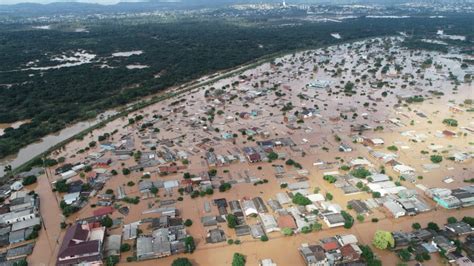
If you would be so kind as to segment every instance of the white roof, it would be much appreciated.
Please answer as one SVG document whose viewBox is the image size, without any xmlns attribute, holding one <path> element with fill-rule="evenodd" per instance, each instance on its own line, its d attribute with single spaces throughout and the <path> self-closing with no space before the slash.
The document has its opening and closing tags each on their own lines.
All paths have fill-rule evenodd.
<svg viewBox="0 0 474 266">
<path fill-rule="evenodd" d="M 278 227 L 276 220 L 273 215 L 269 214 L 260 214 L 260 218 L 263 224 L 263 225 L 267 231 L 274 229 Z"/>
<path fill-rule="evenodd" d="M 68 170 L 70 171 L 67 171 L 61 174 L 61 177 L 64 179 L 66 179 L 74 176 L 78 174 L 74 171 L 72 170 Z"/>
<path fill-rule="evenodd" d="M 388 181 L 390 180 L 389 176 L 388 176 L 384 174 L 376 173 L 377 174 L 373 174 L 370 176 L 368 177 L 372 179 L 372 183 L 382 182 L 384 181 Z"/>
<path fill-rule="evenodd" d="M 13 224 L 11 230 L 11 231 L 15 231 L 30 227 L 41 223 L 41 219 L 38 217 L 34 217 L 34 218 L 23 221 L 18 222 Z"/>
<path fill-rule="evenodd" d="M 392 201 L 386 201 L 383 205 L 397 218 L 405 215 L 405 210 L 400 206 L 399 205 Z"/>
<path fill-rule="evenodd" d="M 82 169 L 86 166 L 83 164 L 78 164 L 80 165 L 73 166 L 72 169 L 73 171 L 77 171 Z"/>
<path fill-rule="evenodd" d="M 254 202 L 251 200 L 241 201 L 242 208 L 244 211 L 245 215 L 258 214 L 258 211 L 256 207 Z"/>
<path fill-rule="evenodd" d="M 370 140 L 375 144 L 384 144 L 384 141 L 382 139 L 378 138 L 375 138 Z"/>
<path fill-rule="evenodd" d="M 277 201 L 281 204 L 286 204 L 291 202 L 291 200 L 287 194 L 283 192 L 280 192 L 276 194 Z"/>
<path fill-rule="evenodd" d="M 164 184 L 163 183 L 165 189 L 174 188 L 179 186 L 179 182 L 176 180 L 167 180 L 169 181 L 165 181 Z"/>
<path fill-rule="evenodd" d="M 76 192 L 74 193 L 70 193 L 63 196 L 63 200 L 64 200 L 66 204 L 71 204 L 79 198 L 80 194 L 80 192 Z"/>
<path fill-rule="evenodd" d="M 349 235 L 345 235 L 339 236 L 339 243 L 343 246 L 347 244 L 354 244 L 358 243 L 358 240 L 356 236 L 352 234 L 347 234 Z"/>
<path fill-rule="evenodd" d="M 370 161 L 369 161 L 366 159 L 354 159 L 349 163 L 352 163 L 350 164 L 354 166 L 357 165 L 366 165 L 370 166 L 371 165 Z"/>
<path fill-rule="evenodd" d="M 325 199 L 323 195 L 318 193 L 319 194 L 312 194 L 305 196 L 313 202 L 315 202 L 324 201 Z"/>
<path fill-rule="evenodd" d="M 393 167 L 395 171 L 399 172 L 400 173 L 404 173 L 413 172 L 416 170 L 408 166 L 400 164 L 401 165 L 397 165 Z"/>
</svg>

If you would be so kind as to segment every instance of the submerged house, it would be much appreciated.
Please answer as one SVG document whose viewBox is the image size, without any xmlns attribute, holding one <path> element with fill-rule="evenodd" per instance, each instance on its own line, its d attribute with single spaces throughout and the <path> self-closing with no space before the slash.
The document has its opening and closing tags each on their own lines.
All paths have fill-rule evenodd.
<svg viewBox="0 0 474 266">
<path fill-rule="evenodd" d="M 91 224 L 79 224 L 77 223 L 67 229 L 63 241 L 59 250 L 56 263 L 58 266 L 84 263 L 95 264 L 102 264 L 102 254 L 103 244 L 105 237 L 105 227 L 95 227 Z"/>
</svg>

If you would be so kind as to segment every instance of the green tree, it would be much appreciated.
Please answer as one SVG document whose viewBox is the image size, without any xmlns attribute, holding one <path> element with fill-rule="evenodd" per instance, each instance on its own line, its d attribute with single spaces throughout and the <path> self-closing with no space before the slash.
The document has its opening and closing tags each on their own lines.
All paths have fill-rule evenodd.
<svg viewBox="0 0 474 266">
<path fill-rule="evenodd" d="M 270 152 L 267 156 L 269 160 L 273 161 L 274 160 L 278 159 L 278 154 L 274 152 Z"/>
<path fill-rule="evenodd" d="M 219 186 L 219 190 L 220 192 L 224 192 L 231 189 L 232 185 L 230 183 L 226 182 L 224 183 Z"/>
<path fill-rule="evenodd" d="M 304 226 L 301 228 L 301 232 L 304 234 L 310 233 L 312 231 L 310 227 L 308 226 Z"/>
<path fill-rule="evenodd" d="M 412 224 L 412 228 L 416 230 L 421 229 L 421 225 L 420 224 L 416 222 L 417 223 L 414 223 Z"/>
<path fill-rule="evenodd" d="M 292 201 L 293 203 L 301 206 L 305 206 L 311 204 L 312 202 L 306 197 L 301 194 L 301 193 L 298 192 L 293 196 Z"/>
<path fill-rule="evenodd" d="M 195 242 L 192 236 L 187 236 L 185 239 L 185 244 L 186 252 L 191 253 L 193 253 L 195 249 Z"/>
<path fill-rule="evenodd" d="M 434 231 L 439 232 L 440 230 L 439 226 L 437 224 L 433 222 L 429 222 L 427 226 L 427 228 Z"/>
<path fill-rule="evenodd" d="M 457 223 L 458 222 L 456 218 L 454 217 L 451 217 L 447 218 L 448 225 L 449 224 Z"/>
<path fill-rule="evenodd" d="M 355 169 L 350 172 L 351 175 L 358 178 L 365 178 L 371 175 L 371 172 L 366 169 L 362 167 Z"/>
<path fill-rule="evenodd" d="M 410 260 L 411 258 L 411 253 L 406 249 L 401 249 L 398 254 L 401 259 L 401 260 L 406 262 Z"/>
<path fill-rule="evenodd" d="M 190 227 L 193 223 L 191 219 L 186 219 L 184 223 L 184 224 L 186 227 Z"/>
<path fill-rule="evenodd" d="M 439 163 L 442 162 L 443 158 L 442 156 L 438 155 L 431 155 L 430 158 L 431 162 L 435 163 Z"/>
<path fill-rule="evenodd" d="M 22 184 L 25 186 L 33 184 L 37 182 L 37 177 L 33 175 L 29 175 L 31 176 L 28 176 L 24 178 L 23 179 Z"/>
<path fill-rule="evenodd" d="M 105 217 L 101 219 L 101 225 L 107 227 L 105 228 L 109 228 L 112 227 L 113 223 L 113 221 L 108 215 L 106 216 Z"/>
<path fill-rule="evenodd" d="M 392 233 L 387 231 L 377 230 L 374 236 L 372 243 L 376 248 L 381 249 L 385 249 L 390 248 L 395 246 L 395 242 Z"/>
<path fill-rule="evenodd" d="M 466 217 L 463 217 L 462 221 L 468 224 L 472 227 L 474 227 L 474 217 L 464 216 Z"/>
<path fill-rule="evenodd" d="M 449 119 L 444 119 L 443 121 L 443 125 L 444 124 L 448 126 L 457 127 L 458 125 L 458 121 L 454 119 L 448 118 Z"/>
<path fill-rule="evenodd" d="M 19 261 L 13 263 L 13 266 L 28 266 L 28 261 L 27 263 L 26 259 L 23 259 Z"/>
<path fill-rule="evenodd" d="M 350 214 L 345 211 L 341 211 L 341 215 L 342 215 L 345 221 L 344 226 L 344 228 L 348 229 L 352 227 L 354 223 L 354 219 Z"/>
<path fill-rule="evenodd" d="M 119 257 L 117 256 L 110 256 L 106 258 L 106 266 L 113 266 L 119 263 Z"/>
<path fill-rule="evenodd" d="M 294 234 L 293 230 L 290 228 L 286 227 L 281 229 L 283 230 L 281 232 L 284 234 L 282 235 L 289 236 L 293 235 L 293 232 Z"/>
<path fill-rule="evenodd" d="M 130 251 L 131 247 L 130 244 L 126 243 L 123 243 L 120 247 L 120 252 L 126 252 Z"/>
<path fill-rule="evenodd" d="M 122 170 L 122 174 L 125 175 L 129 175 L 130 174 L 130 170 L 127 168 L 123 168 Z"/>
<path fill-rule="evenodd" d="M 227 224 L 229 228 L 235 228 L 237 225 L 237 220 L 236 216 L 232 214 L 227 214 L 229 215 L 226 215 Z"/>
<path fill-rule="evenodd" d="M 192 265 L 191 261 L 187 258 L 178 258 L 176 259 L 172 262 L 171 266 L 192 266 Z"/>
<path fill-rule="evenodd" d="M 333 195 L 329 192 L 327 192 L 326 194 L 326 198 L 329 202 L 330 201 L 333 199 Z"/>
<path fill-rule="evenodd" d="M 245 266 L 246 262 L 246 259 L 244 255 L 239 253 L 234 253 L 233 255 L 232 266 Z"/>
<path fill-rule="evenodd" d="M 61 193 L 67 192 L 69 190 L 69 186 L 66 182 L 66 180 L 60 180 L 55 183 L 55 187 L 56 191 L 60 192 Z"/>
</svg>

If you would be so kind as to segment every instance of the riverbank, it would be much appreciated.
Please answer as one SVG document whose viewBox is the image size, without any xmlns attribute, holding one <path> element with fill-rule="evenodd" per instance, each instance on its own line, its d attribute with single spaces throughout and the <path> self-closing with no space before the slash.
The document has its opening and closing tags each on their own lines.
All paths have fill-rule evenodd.
<svg viewBox="0 0 474 266">
<path fill-rule="evenodd" d="M 34 166 L 34 162 L 47 156 L 56 150 L 60 149 L 65 145 L 77 139 L 81 139 L 86 135 L 97 129 L 102 127 L 114 120 L 124 117 L 131 113 L 167 99 L 172 98 L 187 92 L 216 82 L 222 79 L 228 78 L 239 74 L 285 55 L 313 49 L 323 48 L 332 46 L 375 38 L 384 36 L 376 36 L 365 38 L 359 38 L 348 40 L 341 40 L 331 44 L 312 47 L 307 47 L 294 50 L 283 51 L 265 56 L 243 65 L 237 66 L 233 68 L 219 71 L 183 84 L 176 87 L 172 87 L 156 94 L 148 96 L 141 100 L 130 103 L 124 107 L 114 115 L 109 117 L 90 127 L 83 129 L 77 133 L 62 140 L 45 149 L 37 154 L 29 152 L 23 152 L 33 157 L 27 160 L 23 160 L 15 163 L 11 156 L 0 160 L 0 182 L 4 182 L 6 177 L 4 170 L 4 166 L 11 165 L 13 169 L 11 174 L 16 174 L 25 171 Z M 35 143 L 29 145 L 35 145 Z"/>
</svg>

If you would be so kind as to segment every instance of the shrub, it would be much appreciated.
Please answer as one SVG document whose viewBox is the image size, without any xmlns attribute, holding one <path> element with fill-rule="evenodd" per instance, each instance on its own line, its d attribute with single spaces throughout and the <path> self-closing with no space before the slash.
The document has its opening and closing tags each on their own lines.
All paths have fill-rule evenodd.
<svg viewBox="0 0 474 266">
<path fill-rule="evenodd" d="M 458 121 L 454 119 L 448 118 L 449 119 L 444 119 L 443 121 L 443 125 L 444 124 L 448 126 L 457 127 L 458 125 Z"/>
<path fill-rule="evenodd" d="M 224 192 L 231 189 L 232 185 L 229 183 L 226 182 L 224 183 L 219 186 L 219 190 L 220 192 Z"/>
<path fill-rule="evenodd" d="M 440 230 L 439 227 L 436 223 L 432 222 L 429 222 L 427 226 L 428 229 L 433 230 L 437 232 L 441 231 Z"/>
<path fill-rule="evenodd" d="M 355 177 L 360 178 L 365 178 L 371 175 L 371 172 L 366 169 L 362 167 L 355 169 L 349 173 Z"/>
<path fill-rule="evenodd" d="M 130 170 L 127 168 L 123 168 L 122 170 L 122 174 L 125 175 L 129 175 L 130 174 Z"/>
<path fill-rule="evenodd" d="M 33 184 L 37 182 L 37 177 L 33 175 L 31 175 L 26 177 L 25 177 L 22 182 L 23 185 L 25 186 Z"/>
<path fill-rule="evenodd" d="M 172 263 L 171 266 L 192 266 L 192 264 L 189 260 L 188 258 L 179 258 L 175 259 Z"/>
<path fill-rule="evenodd" d="M 401 249 L 398 254 L 401 259 L 401 260 L 406 262 L 410 260 L 411 258 L 411 253 L 406 249 Z"/>
<path fill-rule="evenodd" d="M 421 225 L 418 223 L 413 223 L 412 226 L 412 228 L 416 230 L 421 229 Z"/>
<path fill-rule="evenodd" d="M 112 227 L 113 223 L 113 221 L 108 215 L 106 216 L 105 217 L 101 219 L 101 225 L 107 227 L 105 228 L 109 228 Z"/>
<path fill-rule="evenodd" d="M 192 225 L 193 223 L 191 219 L 186 219 L 186 221 L 184 223 L 185 226 L 188 227 Z"/>
<path fill-rule="evenodd" d="M 245 266 L 246 262 L 246 259 L 244 255 L 239 253 L 234 253 L 232 262 L 232 266 Z"/>
<path fill-rule="evenodd" d="M 294 235 L 293 234 L 293 230 L 290 228 L 285 227 L 285 228 L 282 229 L 282 231 L 283 235 L 288 236 Z"/>
<path fill-rule="evenodd" d="M 430 158 L 431 162 L 435 163 L 439 163 L 442 162 L 443 159 L 442 156 L 438 155 L 431 155 Z"/>
<path fill-rule="evenodd" d="M 237 225 L 237 220 L 236 216 L 232 214 L 228 214 L 226 217 L 228 227 L 231 228 L 235 228 Z"/>
<path fill-rule="evenodd" d="M 312 202 L 306 197 L 301 194 L 302 193 L 297 192 L 294 196 L 292 200 L 293 203 L 301 206 L 305 206 L 311 204 Z"/>
<path fill-rule="evenodd" d="M 395 246 L 395 241 L 391 232 L 379 230 L 377 230 L 374 236 L 372 243 L 376 248 L 381 249 L 385 249 L 390 248 Z"/>
<path fill-rule="evenodd" d="M 341 215 L 343 216 L 345 221 L 344 226 L 344 228 L 348 229 L 352 227 L 354 222 L 354 218 L 348 213 L 345 211 L 341 211 Z"/>
<path fill-rule="evenodd" d="M 126 252 L 130 251 L 131 247 L 130 244 L 126 243 L 123 243 L 120 247 L 120 251 L 122 252 Z"/>
<path fill-rule="evenodd" d="M 387 149 L 391 151 L 398 151 L 398 148 L 396 146 L 392 145 L 390 146 L 388 146 Z"/>
<path fill-rule="evenodd" d="M 333 195 L 331 193 L 327 192 L 326 195 L 326 199 L 330 201 L 333 199 Z"/>
<path fill-rule="evenodd" d="M 335 183 L 337 180 L 337 178 L 331 175 L 325 175 L 324 174 L 323 179 L 329 182 L 330 183 Z"/>
<path fill-rule="evenodd" d="M 458 222 L 456 218 L 454 217 L 451 217 L 447 218 L 448 225 L 449 224 L 453 224 Z"/>
</svg>

